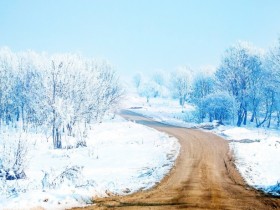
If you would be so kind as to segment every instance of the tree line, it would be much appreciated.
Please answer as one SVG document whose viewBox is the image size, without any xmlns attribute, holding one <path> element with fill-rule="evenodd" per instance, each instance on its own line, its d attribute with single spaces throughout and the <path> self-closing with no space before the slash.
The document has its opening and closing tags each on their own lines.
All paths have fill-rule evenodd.
<svg viewBox="0 0 280 210">
<path fill-rule="evenodd" d="M 151 97 L 170 97 L 177 98 L 179 103 L 183 107 L 185 102 L 193 104 L 196 108 L 195 117 L 198 122 L 218 120 L 222 122 L 230 123 L 238 126 L 247 125 L 249 121 L 257 127 L 265 126 L 269 128 L 272 124 L 276 127 L 280 127 L 280 38 L 277 44 L 265 52 L 246 42 L 239 42 L 226 49 L 219 65 L 214 71 L 197 70 L 195 71 L 187 67 L 181 68 L 167 76 L 163 73 L 156 72 L 151 79 L 145 81 L 140 73 L 134 76 L 134 82 L 138 90 L 139 94 L 146 97 L 148 102 Z"/>
<path fill-rule="evenodd" d="M 38 53 L 31 51 L 20 52 L 16 53 L 7 48 L 0 48 L 0 129 L 4 126 L 11 126 L 19 128 L 24 131 L 39 130 L 52 137 L 53 144 L 54 148 L 62 148 L 62 136 L 70 136 L 76 138 L 80 145 L 86 144 L 84 140 L 89 124 L 96 122 L 101 122 L 106 112 L 115 108 L 118 103 L 123 92 L 117 77 L 111 65 L 107 62 L 86 58 L 76 54 L 55 54 L 49 55 L 45 53 Z"/>
</svg>

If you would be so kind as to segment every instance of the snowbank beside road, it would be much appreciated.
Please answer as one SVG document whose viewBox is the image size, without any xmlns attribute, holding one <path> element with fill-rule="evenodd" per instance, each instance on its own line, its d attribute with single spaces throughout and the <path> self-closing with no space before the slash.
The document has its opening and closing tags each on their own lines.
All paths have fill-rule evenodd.
<svg viewBox="0 0 280 210">
<path fill-rule="evenodd" d="M 29 145 L 29 163 L 26 171 L 27 179 L 8 181 L 0 180 L 0 209 L 26 209 L 40 206 L 47 209 L 63 209 L 75 206 L 85 205 L 91 202 L 94 196 L 106 196 L 114 194 L 119 194 L 123 195 L 132 193 L 139 190 L 151 188 L 157 183 L 169 172 L 173 165 L 179 152 L 180 147 L 177 140 L 155 130 L 141 125 L 126 121 L 117 117 L 117 119 L 108 121 L 98 125 L 95 125 L 88 135 L 87 146 L 78 148 L 57 150 L 51 149 L 51 142 L 40 136 L 32 134 L 28 134 L 27 139 L 32 139 L 33 143 Z"/>
<path fill-rule="evenodd" d="M 280 195 L 280 132 L 275 130 L 268 130 L 261 128 L 260 129 L 254 128 L 223 127 L 220 131 L 216 132 L 221 135 L 227 139 L 231 141 L 230 146 L 234 152 L 236 163 L 237 168 L 248 184 L 264 191 L 271 194 Z"/>
</svg>

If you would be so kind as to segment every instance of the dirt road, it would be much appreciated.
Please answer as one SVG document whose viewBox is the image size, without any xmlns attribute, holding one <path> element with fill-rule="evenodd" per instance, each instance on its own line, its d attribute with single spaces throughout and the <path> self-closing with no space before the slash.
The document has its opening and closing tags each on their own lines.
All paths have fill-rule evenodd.
<svg viewBox="0 0 280 210">
<path fill-rule="evenodd" d="M 229 153 L 228 143 L 221 138 L 213 134 L 196 130 L 182 128 L 165 125 L 135 114 L 129 111 L 123 111 L 122 114 L 125 118 L 154 128 L 167 133 L 179 139 L 181 146 L 181 150 L 175 166 L 168 176 L 156 187 L 147 191 L 143 191 L 127 196 L 121 197 L 117 196 L 95 200 L 95 205 L 85 208 L 88 209 L 165 209 L 245 209 L 258 209 L 262 210 L 271 209 L 280 209 L 280 199 L 267 196 L 247 186 L 240 175 L 234 167 L 232 157 Z"/>
</svg>

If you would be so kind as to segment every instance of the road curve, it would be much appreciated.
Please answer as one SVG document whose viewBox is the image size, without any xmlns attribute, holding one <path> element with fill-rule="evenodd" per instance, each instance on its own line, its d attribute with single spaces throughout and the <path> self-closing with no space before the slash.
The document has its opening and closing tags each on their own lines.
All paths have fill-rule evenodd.
<svg viewBox="0 0 280 210">
<path fill-rule="evenodd" d="M 176 127 L 162 124 L 142 116 L 140 116 L 130 111 L 122 111 L 121 115 L 125 118 L 151 127 L 175 137 L 178 139 L 181 145 L 181 150 L 176 162 L 175 166 L 171 171 L 155 188 L 145 191 L 141 191 L 131 195 L 125 196 L 115 196 L 107 198 L 102 198 L 94 199 L 94 205 L 82 209 L 167 209 L 165 210 L 174 209 L 246 209 L 250 210 L 257 209 L 263 210 L 272 209 L 280 209 L 280 199 L 268 196 L 248 186 L 244 181 L 234 166 L 233 159 L 229 151 L 228 142 L 216 135 L 198 130 Z"/>
</svg>

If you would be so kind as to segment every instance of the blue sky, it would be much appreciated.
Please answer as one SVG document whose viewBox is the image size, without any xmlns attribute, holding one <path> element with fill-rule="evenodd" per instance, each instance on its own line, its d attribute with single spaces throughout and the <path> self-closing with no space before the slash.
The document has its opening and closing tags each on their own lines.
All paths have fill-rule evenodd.
<svg viewBox="0 0 280 210">
<path fill-rule="evenodd" d="M 258 47 L 267 48 L 273 44 L 280 35 L 280 1 L 276 0 L 189 0 L 77 0 L 25 0 L 2 0 L 0 4 L 0 46 L 7 46 L 16 51 L 31 49 L 36 51 L 57 52 L 79 52 L 86 56 L 91 56 L 108 59 L 116 68 L 119 72 L 131 74 L 138 71 L 150 72 L 156 70 L 172 71 L 181 65 L 187 65 L 194 69 L 209 65 L 214 66 L 218 65 L 222 54 L 227 47 L 239 40 L 249 41 Z"/>
</svg>

